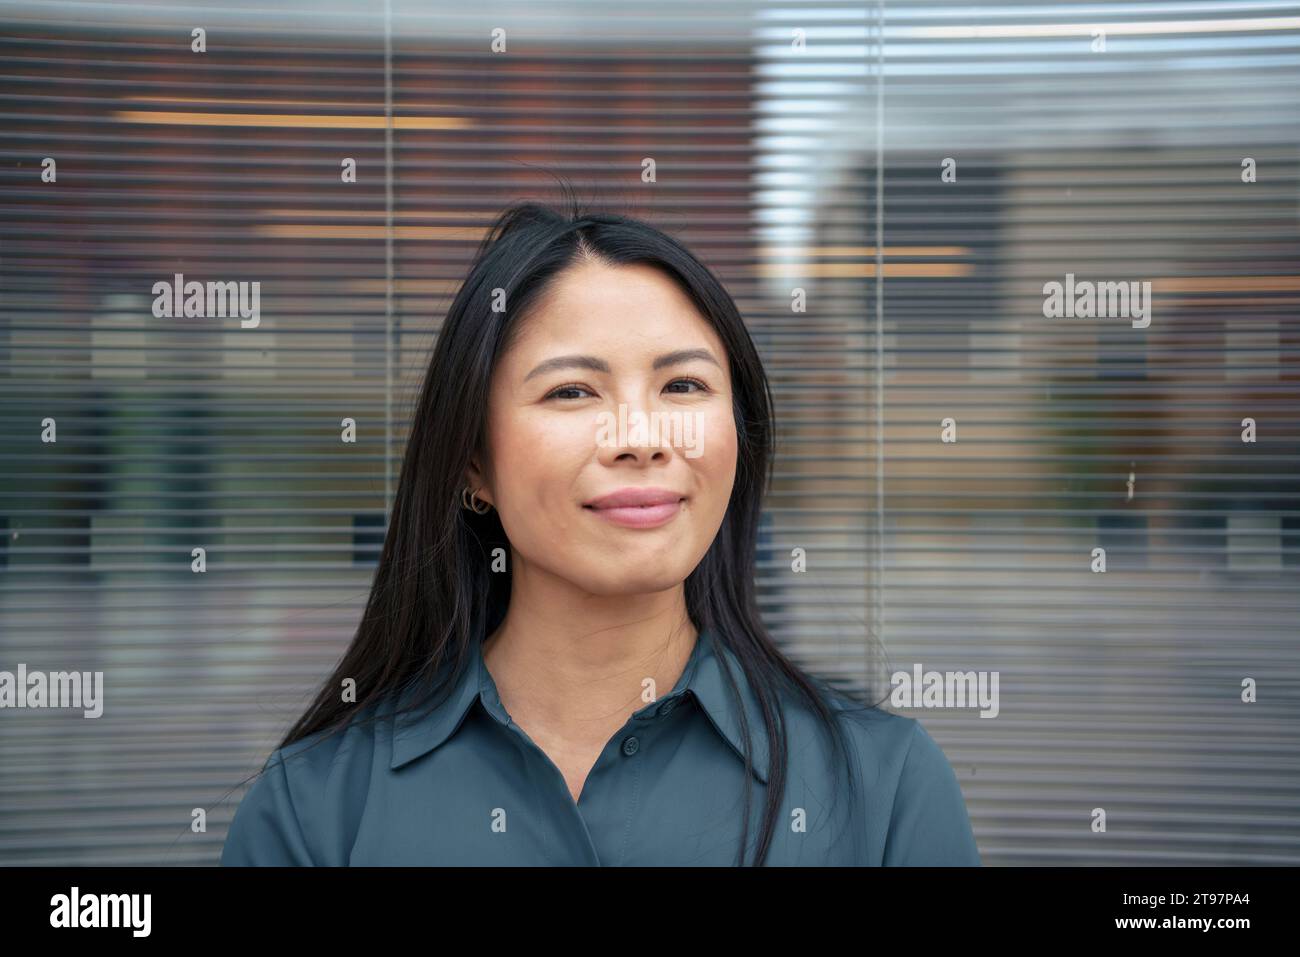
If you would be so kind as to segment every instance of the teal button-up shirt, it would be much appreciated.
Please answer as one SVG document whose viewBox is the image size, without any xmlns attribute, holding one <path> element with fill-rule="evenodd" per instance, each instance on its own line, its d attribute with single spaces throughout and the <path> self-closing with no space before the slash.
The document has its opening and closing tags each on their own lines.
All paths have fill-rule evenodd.
<svg viewBox="0 0 1300 957">
<path fill-rule="evenodd" d="M 373 723 L 353 724 L 322 743 L 323 731 L 273 752 L 237 810 L 222 852 L 222 865 L 376 866 L 381 865 L 733 865 L 742 828 L 745 768 L 739 719 L 718 659 L 724 654 L 742 690 L 753 747 L 751 811 L 745 862 L 751 862 L 768 786 L 767 743 L 759 708 L 735 656 L 704 630 L 673 691 L 633 713 L 596 759 L 576 804 L 557 765 L 509 718 L 477 647 L 448 700 L 426 715 L 422 709 L 394 717 L 388 706 Z M 803 706 L 784 707 L 790 745 L 786 793 L 767 860 L 768 865 L 980 865 L 980 860 L 960 786 L 942 750 L 916 720 L 875 709 L 838 712 L 855 755 L 859 783 L 851 795 L 832 766 L 829 739 Z"/>
</svg>

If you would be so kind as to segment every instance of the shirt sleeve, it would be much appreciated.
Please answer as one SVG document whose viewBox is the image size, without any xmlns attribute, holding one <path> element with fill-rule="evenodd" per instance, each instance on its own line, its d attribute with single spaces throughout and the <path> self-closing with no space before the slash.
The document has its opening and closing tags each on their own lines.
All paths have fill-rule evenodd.
<svg viewBox="0 0 1300 957">
<path fill-rule="evenodd" d="M 920 723 L 916 721 L 897 787 L 882 863 L 886 866 L 982 866 L 961 788 L 946 755 Z"/>
<path fill-rule="evenodd" d="M 313 862 L 292 802 L 282 754 L 278 750 L 271 755 L 259 776 L 244 797 L 230 825 L 220 860 L 221 866 L 312 866 Z"/>
</svg>

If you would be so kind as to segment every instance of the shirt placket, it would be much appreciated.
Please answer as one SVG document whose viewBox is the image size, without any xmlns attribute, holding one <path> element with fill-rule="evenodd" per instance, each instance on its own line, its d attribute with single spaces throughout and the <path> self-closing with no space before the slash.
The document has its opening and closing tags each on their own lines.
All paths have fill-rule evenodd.
<svg viewBox="0 0 1300 957">
<path fill-rule="evenodd" d="M 511 718 L 501 701 L 481 656 L 478 663 L 480 698 L 486 710 L 521 748 L 528 760 L 531 775 L 537 775 L 539 793 L 545 796 L 547 817 L 541 824 L 552 835 L 557 851 L 566 858 L 556 863 L 583 866 L 602 866 L 619 863 L 629 828 L 633 826 L 639 792 L 640 765 L 645 761 L 643 750 L 654 736 L 650 723 L 671 713 L 687 690 L 682 688 L 634 713 L 606 744 L 589 773 L 578 802 L 574 801 L 562 772 L 541 747 Z M 602 860 L 597 842 L 583 808 L 603 825 L 624 837 L 618 843 L 618 851 L 607 850 L 607 860 Z M 616 811 L 610 806 L 615 800 L 624 806 Z"/>
</svg>

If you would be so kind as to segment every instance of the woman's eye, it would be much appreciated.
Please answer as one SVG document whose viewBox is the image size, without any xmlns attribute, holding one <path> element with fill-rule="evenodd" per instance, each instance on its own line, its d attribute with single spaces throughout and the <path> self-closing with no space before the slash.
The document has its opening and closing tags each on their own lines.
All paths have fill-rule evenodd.
<svg viewBox="0 0 1300 957">
<path fill-rule="evenodd" d="M 680 384 L 686 384 L 695 385 L 699 391 L 708 391 L 708 387 L 702 382 L 698 380 L 690 378 L 680 378 L 669 384 L 669 387 Z M 691 394 L 688 392 L 680 392 L 677 394 Z"/>
<path fill-rule="evenodd" d="M 564 386 L 558 387 L 547 394 L 546 399 L 572 399 L 581 398 L 581 395 L 574 395 L 565 393 L 582 393 L 591 394 L 587 388 L 576 384 L 569 384 Z M 671 390 L 676 394 L 692 394 L 690 389 L 674 389 L 673 387 L 678 385 L 695 386 L 697 391 L 708 391 L 708 387 L 701 381 L 691 378 L 679 378 L 669 383 L 665 388 Z"/>
<path fill-rule="evenodd" d="M 574 392 L 584 392 L 588 391 L 584 387 L 577 385 L 571 384 L 559 387 L 551 392 L 545 397 L 548 399 L 561 397 L 559 393 Z M 565 396 L 565 398 L 574 398 L 574 396 Z"/>
</svg>

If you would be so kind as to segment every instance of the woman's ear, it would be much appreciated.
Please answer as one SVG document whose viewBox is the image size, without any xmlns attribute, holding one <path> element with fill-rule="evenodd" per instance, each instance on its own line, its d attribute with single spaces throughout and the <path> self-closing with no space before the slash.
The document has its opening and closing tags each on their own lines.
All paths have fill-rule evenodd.
<svg viewBox="0 0 1300 957">
<path fill-rule="evenodd" d="M 478 500 L 495 505 L 490 491 L 487 487 L 487 481 L 482 473 L 476 457 L 471 459 L 466 471 L 466 485 L 472 492 L 476 492 Z"/>
</svg>

